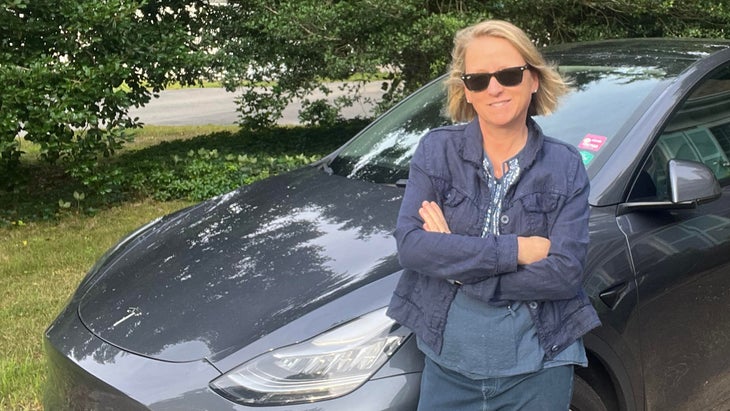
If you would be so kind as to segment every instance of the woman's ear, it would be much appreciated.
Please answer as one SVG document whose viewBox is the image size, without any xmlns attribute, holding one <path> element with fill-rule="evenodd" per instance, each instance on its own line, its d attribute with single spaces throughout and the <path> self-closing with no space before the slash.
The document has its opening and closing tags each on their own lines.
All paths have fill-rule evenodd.
<svg viewBox="0 0 730 411">
<path fill-rule="evenodd" d="M 532 93 L 534 94 L 535 93 L 539 90 L 540 83 L 539 79 L 539 75 L 531 70 L 530 69 L 531 78 L 532 76 L 533 89 Z"/>
</svg>

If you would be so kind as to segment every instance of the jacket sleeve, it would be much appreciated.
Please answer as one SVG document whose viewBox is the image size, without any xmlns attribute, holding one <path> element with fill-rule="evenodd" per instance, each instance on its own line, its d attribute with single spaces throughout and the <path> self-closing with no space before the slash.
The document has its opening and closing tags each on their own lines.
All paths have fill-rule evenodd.
<svg viewBox="0 0 730 411">
<path fill-rule="evenodd" d="M 423 201 L 436 201 L 441 206 L 437 188 L 434 183 L 435 178 L 429 175 L 428 144 L 428 135 L 419 144 L 411 161 L 408 181 L 400 210 L 394 235 L 396 239 L 400 264 L 404 268 L 413 270 L 421 274 L 437 278 L 455 280 L 465 283 L 471 283 L 500 274 L 515 271 L 517 267 L 517 236 L 513 235 L 478 237 L 456 234 L 447 234 L 428 232 L 423 229 L 423 221 L 417 212 Z"/>
<path fill-rule="evenodd" d="M 516 271 L 498 277 L 498 284 L 493 296 L 479 295 L 479 286 L 465 291 L 483 300 L 515 300 L 536 301 L 569 299 L 575 297 L 582 288 L 584 277 L 584 269 L 589 237 L 589 217 L 590 211 L 588 202 L 589 182 L 583 163 L 577 162 L 574 173 L 572 188 L 553 224 L 548 235 L 551 242 L 548 257 L 533 264 L 518 267 Z"/>
</svg>

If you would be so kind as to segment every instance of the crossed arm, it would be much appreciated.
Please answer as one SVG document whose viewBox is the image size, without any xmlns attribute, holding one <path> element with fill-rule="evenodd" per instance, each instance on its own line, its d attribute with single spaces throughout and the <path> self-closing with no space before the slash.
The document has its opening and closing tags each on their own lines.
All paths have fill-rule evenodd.
<svg viewBox="0 0 730 411">
<path fill-rule="evenodd" d="M 550 246 L 550 240 L 546 238 L 537 236 L 532 236 L 528 237 L 518 236 L 517 239 L 518 246 L 517 255 L 517 265 L 524 265 L 531 264 L 547 257 Z M 438 204 L 432 201 L 423 201 L 418 213 L 424 222 L 423 229 L 428 232 L 434 232 L 447 234 L 451 233 L 442 211 Z"/>
<path fill-rule="evenodd" d="M 481 237 L 452 232 L 439 205 L 438 189 L 434 186 L 435 180 L 421 168 L 426 163 L 423 150 L 420 145 L 414 154 L 395 232 L 401 266 L 431 277 L 462 282 L 465 292 L 485 301 L 498 300 L 556 300 L 573 298 L 581 290 L 584 274 L 583 266 L 588 244 L 588 203 L 589 185 L 587 176 L 581 163 L 574 165 L 572 186 L 546 237 L 522 236 L 516 234 L 488 235 Z"/>
</svg>

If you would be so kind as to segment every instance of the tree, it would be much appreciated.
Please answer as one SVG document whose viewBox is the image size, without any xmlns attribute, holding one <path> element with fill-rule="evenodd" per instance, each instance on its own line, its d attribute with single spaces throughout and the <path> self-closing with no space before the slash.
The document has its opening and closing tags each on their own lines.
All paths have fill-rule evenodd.
<svg viewBox="0 0 730 411">
<path fill-rule="evenodd" d="M 320 80 L 346 80 L 356 73 L 386 73 L 388 82 L 384 82 L 385 98 L 378 104 L 381 111 L 402 97 L 445 71 L 450 57 L 453 34 L 462 27 L 486 18 L 497 18 L 510 21 L 521 27 L 540 45 L 574 41 L 612 38 L 669 36 L 686 37 L 725 37 L 730 17 L 727 1 L 678 2 L 671 0 L 512 0 L 490 1 L 456 0 L 360 0 L 346 1 L 330 0 L 229 0 L 228 5 L 217 10 L 219 58 L 218 62 L 229 90 L 246 84 L 239 101 L 243 125 L 250 127 L 268 126 L 276 120 L 288 102 L 318 87 L 327 93 L 327 85 Z M 311 121 L 336 119 L 340 107 L 357 101 L 358 82 L 351 82 L 351 97 L 336 101 L 333 107 L 322 101 L 307 102 L 302 114 Z"/>
<path fill-rule="evenodd" d="M 139 124 L 128 116 L 128 107 L 145 105 L 152 96 L 173 82 L 192 85 L 207 73 L 206 51 L 200 43 L 204 26 L 201 22 L 206 9 L 206 2 L 185 0 L 10 0 L 0 7 L 0 83 L 3 87 L 0 97 L 0 174 L 10 176 L 21 155 L 17 136 L 22 135 L 27 140 L 39 144 L 42 159 L 51 162 L 67 160 L 76 165 L 93 163 L 97 155 L 111 155 L 125 140 L 124 130 Z"/>
<path fill-rule="evenodd" d="M 489 1 L 467 0 L 230 0 L 212 5 L 206 0 L 7 0 L 0 9 L 0 80 L 4 86 L 0 96 L 0 173 L 7 177 L 20 158 L 17 135 L 40 145 L 42 158 L 48 161 L 68 160 L 72 171 L 91 174 L 97 155 L 111 155 L 125 140 L 124 130 L 139 124 L 128 116 L 128 107 L 145 105 L 153 95 L 173 82 L 192 84 L 207 77 L 222 78 L 228 90 L 240 89 L 239 108 L 243 127 L 257 128 L 269 126 L 280 117 L 283 109 L 293 98 L 305 98 L 314 89 L 330 92 L 330 80 L 351 80 L 342 86 L 351 91 L 332 105 L 324 100 L 306 101 L 300 117 L 312 123 L 337 121 L 340 108 L 362 99 L 357 92 L 363 81 L 351 81 L 354 75 L 372 75 L 383 80 L 384 98 L 377 103 L 379 112 L 447 69 L 454 33 L 460 28 L 488 17 L 508 20 L 523 28 L 540 45 L 571 41 L 609 38 L 664 36 L 725 37 L 730 17 L 729 0 L 684 2 L 669 0 L 512 0 Z"/>
<path fill-rule="evenodd" d="M 468 13 L 467 2 L 474 6 L 480 2 L 448 1 L 378 0 L 344 1 L 301 0 L 297 1 L 245 0 L 238 1 L 230 0 L 227 6 L 218 8 L 214 19 L 219 25 L 217 33 L 219 50 L 218 63 L 229 90 L 244 85 L 257 87 L 245 87 L 239 101 L 243 125 L 250 127 L 268 126 L 278 119 L 285 104 L 295 97 L 302 97 L 315 88 L 328 92 L 328 86 L 321 80 L 346 80 L 359 73 L 383 73 L 389 81 L 384 82 L 385 100 L 381 105 L 381 110 L 443 71 L 448 61 L 453 34 L 458 28 L 484 17 L 479 11 Z M 349 86 L 355 97 L 340 99 L 330 111 L 323 101 L 310 102 L 303 112 L 313 120 L 332 118 L 331 113 L 357 99 L 358 82 L 351 82 Z"/>
<path fill-rule="evenodd" d="M 658 0 L 506 0 L 505 1 L 485 3 L 486 9 L 496 17 L 507 19 L 526 30 L 532 38 L 542 45 L 558 43 L 616 38 L 645 37 L 682 37 L 723 38 L 729 36 L 726 28 L 730 22 L 730 10 L 728 1 L 703 0 L 689 1 Z"/>
</svg>

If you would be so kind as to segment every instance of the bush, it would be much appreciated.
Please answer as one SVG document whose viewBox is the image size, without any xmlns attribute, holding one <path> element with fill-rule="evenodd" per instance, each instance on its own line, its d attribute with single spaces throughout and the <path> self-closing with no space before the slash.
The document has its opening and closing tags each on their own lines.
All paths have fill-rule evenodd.
<svg viewBox="0 0 730 411">
<path fill-rule="evenodd" d="M 90 213 L 120 202 L 150 198 L 167 201 L 177 199 L 200 201 L 232 190 L 240 186 L 311 163 L 334 150 L 353 136 L 368 123 L 364 120 L 350 120 L 327 126 L 297 127 L 277 127 L 256 132 L 218 132 L 185 140 L 166 141 L 140 150 L 124 152 L 98 163 L 81 163 L 66 173 L 61 167 L 41 164 L 23 164 L 21 171 L 25 176 L 26 182 L 9 191 L 0 191 L 0 225 L 8 225 L 14 222 L 56 218 L 67 212 Z"/>
<path fill-rule="evenodd" d="M 0 102 L 0 173 L 7 177 L 3 188 L 11 188 L 19 175 L 15 170 L 22 154 L 17 139 L 19 135 L 39 146 L 41 159 L 51 163 L 63 160 L 73 164 L 95 162 L 98 157 L 107 157 L 116 152 L 127 139 L 123 130 L 137 126 L 136 120 L 128 116 L 129 107 L 147 104 L 152 96 L 171 83 L 196 84 L 208 70 L 207 52 L 199 43 L 203 30 L 204 0 L 132 0 L 13 0 L 4 2 L 0 10 L 0 82 L 3 86 Z"/>
</svg>

